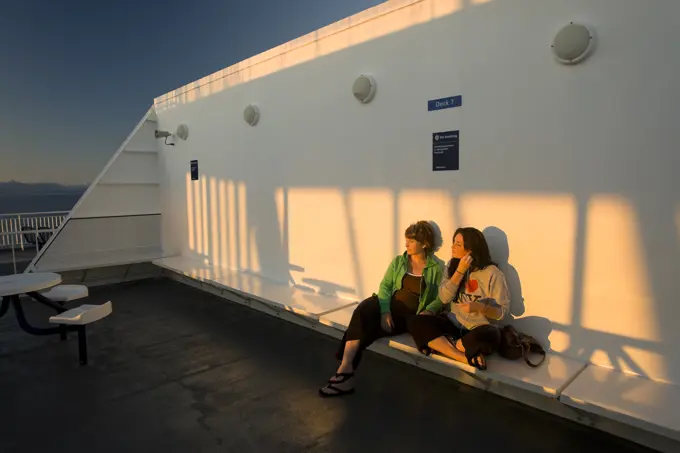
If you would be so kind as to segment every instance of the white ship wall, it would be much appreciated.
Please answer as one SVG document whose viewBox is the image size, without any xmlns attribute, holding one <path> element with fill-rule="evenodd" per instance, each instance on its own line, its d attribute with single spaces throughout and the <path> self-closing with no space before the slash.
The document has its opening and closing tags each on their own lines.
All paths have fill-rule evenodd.
<svg viewBox="0 0 680 453">
<path fill-rule="evenodd" d="M 676 129 L 680 114 L 680 54 L 675 37 L 680 15 L 680 2 L 673 0 L 487 0 L 390 1 L 155 99 L 159 128 L 173 132 L 181 122 L 189 125 L 189 139 L 161 149 L 161 201 L 164 255 L 177 254 L 360 300 L 376 290 L 390 259 L 403 250 L 403 229 L 416 219 L 434 220 L 443 234 L 444 246 L 438 255 L 446 261 L 454 228 L 467 224 L 484 230 L 510 285 L 517 326 L 545 340 L 553 350 L 571 357 L 680 384 L 680 307 L 677 285 L 680 256 L 680 182 L 674 177 L 680 167 Z M 593 27 L 597 45 L 590 59 L 572 67 L 557 63 L 550 50 L 554 35 L 571 20 Z M 460 171 L 432 172 L 432 133 L 460 129 Z M 362 73 L 374 75 L 378 88 L 374 101 L 362 106 L 351 94 L 352 82 Z M 427 100 L 462 94 L 462 107 L 428 112 Z M 261 121 L 253 128 L 242 119 L 248 103 L 260 107 Z M 188 165 L 198 159 L 200 179 L 192 182 Z"/>
<path fill-rule="evenodd" d="M 105 167 L 76 204 L 59 228 L 32 261 L 27 271 L 53 271 L 60 272 L 141 263 L 162 257 L 159 158 L 159 144 L 153 135 L 157 127 L 156 116 L 152 107 L 145 115 L 113 155 Z"/>
</svg>

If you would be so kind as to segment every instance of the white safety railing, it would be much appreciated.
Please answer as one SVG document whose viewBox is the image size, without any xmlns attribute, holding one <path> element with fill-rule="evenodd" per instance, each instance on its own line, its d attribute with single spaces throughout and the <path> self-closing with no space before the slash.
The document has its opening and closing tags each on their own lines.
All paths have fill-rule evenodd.
<svg viewBox="0 0 680 453">
<path fill-rule="evenodd" d="M 16 274 L 16 260 L 15 251 L 19 250 L 24 251 L 28 249 L 39 252 L 41 247 L 45 244 L 51 235 L 57 230 L 70 211 L 53 211 L 51 212 L 21 213 L 9 214 L 0 214 L 0 250 L 11 250 L 14 269 Z"/>
</svg>

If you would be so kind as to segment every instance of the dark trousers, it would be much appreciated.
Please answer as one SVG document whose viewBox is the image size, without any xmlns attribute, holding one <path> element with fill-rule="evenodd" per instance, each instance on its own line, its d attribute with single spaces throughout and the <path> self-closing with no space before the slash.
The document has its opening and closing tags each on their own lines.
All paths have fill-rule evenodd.
<svg viewBox="0 0 680 453">
<path fill-rule="evenodd" d="M 468 361 L 480 354 L 485 355 L 489 355 L 497 351 L 500 344 L 500 331 L 495 325 L 483 325 L 470 330 L 456 326 L 443 314 L 435 316 L 418 316 L 413 318 L 410 323 L 410 332 L 419 350 L 425 354 L 431 353 L 428 343 L 437 338 L 444 336 L 452 340 L 454 344 L 460 338 L 465 350 L 465 354 Z"/>
<path fill-rule="evenodd" d="M 377 296 L 372 296 L 360 303 L 354 311 L 348 327 L 343 337 L 339 348 L 336 354 L 337 360 L 342 360 L 346 342 L 356 340 L 360 340 L 360 347 L 353 361 L 353 368 L 356 370 L 361 360 L 363 350 L 370 346 L 376 340 L 383 337 L 392 336 L 407 332 L 410 332 L 410 327 L 414 318 L 416 318 L 416 309 L 408 307 L 401 302 L 393 299 L 391 302 L 391 313 L 394 326 L 393 331 L 388 333 L 381 328 L 381 316 L 379 302 Z"/>
</svg>

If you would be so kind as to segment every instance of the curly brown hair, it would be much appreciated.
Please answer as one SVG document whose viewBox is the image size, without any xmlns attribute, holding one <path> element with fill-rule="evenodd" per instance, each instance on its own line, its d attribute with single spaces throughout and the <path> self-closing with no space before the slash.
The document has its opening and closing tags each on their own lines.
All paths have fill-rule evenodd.
<svg viewBox="0 0 680 453">
<path fill-rule="evenodd" d="M 435 233 L 433 227 L 429 222 L 421 220 L 407 227 L 405 231 L 405 237 L 409 239 L 413 239 L 421 243 L 427 250 L 427 252 L 431 252 L 433 250 L 435 238 Z"/>
</svg>

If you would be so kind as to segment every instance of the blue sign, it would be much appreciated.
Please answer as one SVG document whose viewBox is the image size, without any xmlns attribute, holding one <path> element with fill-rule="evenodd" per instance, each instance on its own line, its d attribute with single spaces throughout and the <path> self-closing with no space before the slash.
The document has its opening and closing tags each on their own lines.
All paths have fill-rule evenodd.
<svg viewBox="0 0 680 453">
<path fill-rule="evenodd" d="M 450 131 L 446 132 L 433 133 L 433 171 L 438 171 L 459 170 L 459 131 Z"/>
<path fill-rule="evenodd" d="M 199 178 L 198 165 L 198 160 L 193 160 L 189 162 L 191 163 L 190 164 L 191 180 L 198 180 Z"/>
<path fill-rule="evenodd" d="M 458 107 L 462 106 L 462 95 L 457 96 L 449 97 L 438 99 L 428 101 L 428 111 L 432 111 L 445 109 Z"/>
</svg>

